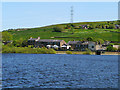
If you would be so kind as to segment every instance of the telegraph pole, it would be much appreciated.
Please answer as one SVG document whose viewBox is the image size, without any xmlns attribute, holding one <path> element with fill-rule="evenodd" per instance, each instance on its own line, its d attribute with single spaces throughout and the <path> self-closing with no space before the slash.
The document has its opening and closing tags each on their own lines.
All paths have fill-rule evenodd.
<svg viewBox="0 0 120 90">
<path fill-rule="evenodd" d="M 73 22 L 73 6 L 71 6 L 71 25 Z"/>
<path fill-rule="evenodd" d="M 74 33 L 72 24 L 73 22 L 73 6 L 71 6 L 71 27 L 72 35 Z"/>
</svg>

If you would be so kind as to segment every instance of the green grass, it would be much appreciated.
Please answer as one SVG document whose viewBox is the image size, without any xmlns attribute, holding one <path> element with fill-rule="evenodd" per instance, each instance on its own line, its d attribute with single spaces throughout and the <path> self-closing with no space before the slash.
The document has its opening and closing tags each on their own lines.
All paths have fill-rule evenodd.
<svg viewBox="0 0 120 90">
<path fill-rule="evenodd" d="M 2 53 L 31 53 L 35 54 L 33 53 L 38 54 L 56 54 L 56 51 L 52 49 L 42 48 L 36 48 L 22 47 L 12 47 L 14 46 L 10 47 L 6 45 L 5 44 L 2 48 Z"/>
<path fill-rule="evenodd" d="M 26 29 L 20 29 L 20 31 L 14 30 L 9 30 L 9 34 L 10 32 L 13 36 L 13 40 L 19 40 L 20 38 L 27 39 L 31 37 L 36 38 L 37 38 L 39 35 L 41 39 L 56 39 L 65 40 L 66 42 L 74 40 L 82 40 L 87 38 L 88 37 L 93 37 L 95 39 L 100 38 L 104 40 L 113 41 L 118 41 L 118 34 L 120 34 L 115 32 L 120 32 L 120 30 L 118 29 L 94 29 L 90 30 L 78 29 L 74 29 L 74 34 L 70 34 L 72 33 L 70 29 L 65 29 L 64 32 L 52 32 L 53 30 L 52 28 L 55 26 L 59 26 L 64 27 L 67 25 L 65 24 L 56 24 L 58 25 L 53 25 L 37 28 L 33 28 L 25 30 Z M 105 22 L 86 22 L 74 23 L 75 25 L 86 24 L 107 24 L 106 20 Z M 110 21 L 110 23 L 116 23 L 116 21 Z M 50 38 L 52 37 L 62 37 L 60 38 Z M 116 31 L 114 32 L 109 32 L 111 31 Z M 68 38 L 63 38 L 66 37 Z"/>
<path fill-rule="evenodd" d="M 92 30 L 84 30 L 78 29 L 74 30 L 74 35 L 73 33 L 72 35 L 70 30 L 64 30 L 67 32 L 52 32 L 52 30 L 50 29 L 48 29 L 45 31 L 41 29 L 30 29 L 32 30 L 17 31 L 13 31 L 9 32 L 13 35 L 13 39 L 16 40 L 20 39 L 21 38 L 25 39 L 30 37 L 37 38 L 39 35 L 41 39 L 53 39 L 50 37 L 59 37 L 57 36 L 62 37 L 74 37 L 72 38 L 52 38 L 55 39 L 62 39 L 68 42 L 70 40 L 81 40 L 87 38 L 87 37 L 100 38 L 104 40 L 113 41 L 118 41 L 118 33 L 112 32 L 108 32 L 101 29 L 102 30 L 96 30 L 98 29 Z M 76 37 L 78 38 L 75 38 Z"/>
<path fill-rule="evenodd" d="M 70 51 L 66 51 L 66 54 L 72 54 L 72 52 Z"/>
</svg>

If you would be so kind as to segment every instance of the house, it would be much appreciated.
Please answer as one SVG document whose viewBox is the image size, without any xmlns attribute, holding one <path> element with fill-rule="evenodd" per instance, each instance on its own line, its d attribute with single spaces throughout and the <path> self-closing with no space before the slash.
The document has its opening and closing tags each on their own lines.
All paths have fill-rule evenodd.
<svg viewBox="0 0 120 90">
<path fill-rule="evenodd" d="M 37 46 L 42 47 L 46 47 L 47 45 L 51 45 L 52 46 L 56 45 L 60 48 L 63 44 L 65 44 L 67 43 L 63 40 L 57 40 L 45 39 L 41 39 L 37 41 L 36 40 L 35 47 L 39 47 Z"/>
<path fill-rule="evenodd" d="M 78 48 L 81 42 L 80 41 L 76 41 L 72 40 L 74 41 L 70 41 L 66 44 L 70 45 L 72 50 L 79 50 L 79 48 Z"/>
<path fill-rule="evenodd" d="M 67 44 L 63 44 L 61 47 L 61 50 L 67 50 L 71 49 L 71 46 Z"/>
<path fill-rule="evenodd" d="M 38 40 L 40 39 L 40 37 L 36 38 L 32 38 L 32 36 L 29 40 L 28 38 L 28 45 L 35 45 Z"/>
<path fill-rule="evenodd" d="M 81 29 L 88 29 L 88 26 L 90 25 L 82 25 L 78 26 L 83 28 Z"/>
<path fill-rule="evenodd" d="M 120 49 L 120 45 L 113 45 L 113 47 L 118 49 L 119 47 Z"/>
<path fill-rule="evenodd" d="M 105 50 L 108 48 L 106 47 L 110 45 L 110 41 L 104 41 L 103 45 L 102 43 L 102 48 Z"/>
<path fill-rule="evenodd" d="M 120 41 L 110 41 L 110 43 L 120 43 Z"/>
<path fill-rule="evenodd" d="M 86 50 L 88 47 L 88 42 L 80 41 L 70 41 L 69 40 L 68 45 L 70 45 L 72 50 Z"/>
<path fill-rule="evenodd" d="M 110 41 L 103 41 L 105 42 L 101 45 L 105 46 L 103 45 L 108 46 L 110 43 Z"/>
<path fill-rule="evenodd" d="M 67 43 L 63 40 L 58 40 L 44 39 L 40 39 L 40 37 L 36 38 L 32 38 L 28 39 L 28 44 L 30 45 L 34 45 L 34 47 L 41 47 L 54 48 L 56 47 L 61 48 L 62 44 L 63 45 Z"/>
<path fill-rule="evenodd" d="M 97 50 L 104 49 L 101 47 L 103 46 L 97 43 L 98 42 L 88 41 L 69 41 L 68 44 L 72 46 L 70 47 L 74 50 L 86 51 L 84 50 L 88 49 L 92 51 L 96 51 Z"/>
<path fill-rule="evenodd" d="M 120 25 L 115 24 L 115 29 L 120 29 Z"/>
<path fill-rule="evenodd" d="M 92 51 L 100 50 L 104 50 L 104 49 L 101 44 L 97 43 L 98 42 L 88 41 L 88 49 Z"/>
<path fill-rule="evenodd" d="M 12 43 L 12 41 L 2 41 L 3 45 L 5 45 L 9 43 Z"/>
</svg>

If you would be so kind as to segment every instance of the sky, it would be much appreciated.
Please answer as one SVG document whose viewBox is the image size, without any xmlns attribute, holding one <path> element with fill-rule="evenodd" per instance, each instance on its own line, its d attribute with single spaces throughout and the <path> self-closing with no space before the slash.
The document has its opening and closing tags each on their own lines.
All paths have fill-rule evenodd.
<svg viewBox="0 0 120 90">
<path fill-rule="evenodd" d="M 71 11 L 71 6 L 73 6 L 74 13 L 73 18 L 73 22 L 81 22 L 98 21 L 108 21 L 117 20 L 118 18 L 118 3 L 116 2 L 3 2 L 2 5 L 2 30 L 12 29 L 21 28 L 31 28 L 45 26 L 49 25 L 65 23 L 69 23 L 71 20 L 71 14 L 70 9 Z"/>
</svg>

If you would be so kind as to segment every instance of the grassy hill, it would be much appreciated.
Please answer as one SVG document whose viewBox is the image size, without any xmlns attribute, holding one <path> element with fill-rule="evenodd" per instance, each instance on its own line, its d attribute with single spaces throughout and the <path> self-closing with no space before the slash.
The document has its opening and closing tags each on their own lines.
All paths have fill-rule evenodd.
<svg viewBox="0 0 120 90">
<path fill-rule="evenodd" d="M 99 38 L 104 40 L 113 41 L 118 41 L 119 29 L 72 29 L 74 30 L 74 34 L 72 34 L 71 29 L 64 29 L 64 31 L 62 32 L 53 32 L 53 27 L 57 27 L 56 26 L 65 28 L 65 27 L 70 24 L 68 23 L 64 24 L 61 24 L 53 25 L 42 27 L 37 28 L 21 29 L 7 30 L 7 32 L 11 33 L 13 35 L 13 39 L 15 40 L 19 40 L 20 38 L 27 39 L 30 37 L 37 38 L 39 35 L 41 39 L 56 39 L 65 40 L 67 42 L 71 40 L 83 40 L 87 38 L 88 37 L 93 37 L 94 40 L 97 40 Z M 92 25 L 101 25 L 116 24 L 116 21 L 106 21 L 102 22 L 88 22 L 72 23 L 77 26 L 79 25 L 83 25 L 87 24 Z"/>
</svg>

